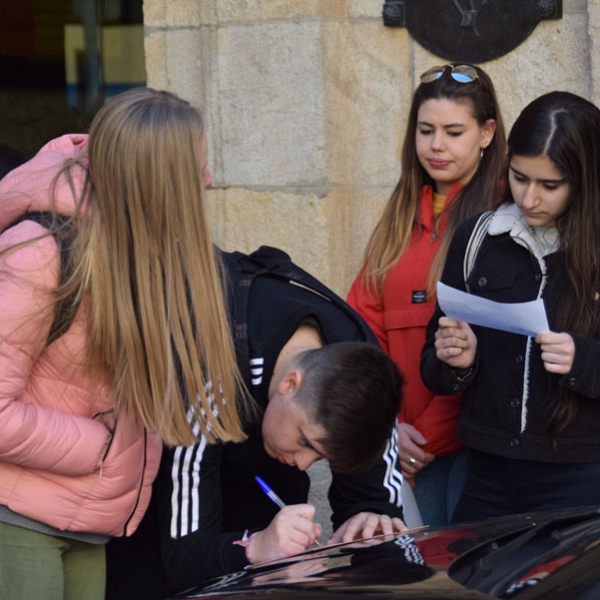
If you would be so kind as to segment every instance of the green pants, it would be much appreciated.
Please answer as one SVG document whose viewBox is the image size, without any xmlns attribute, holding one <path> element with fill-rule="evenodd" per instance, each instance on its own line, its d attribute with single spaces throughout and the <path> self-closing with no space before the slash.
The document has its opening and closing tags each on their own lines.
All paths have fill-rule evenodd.
<svg viewBox="0 0 600 600">
<path fill-rule="evenodd" d="M 0 522 L 0 600 L 31 600 L 35 599 L 52 600 L 104 600 L 105 592 L 105 549 L 103 544 L 92 544 L 44 534 Z"/>
</svg>

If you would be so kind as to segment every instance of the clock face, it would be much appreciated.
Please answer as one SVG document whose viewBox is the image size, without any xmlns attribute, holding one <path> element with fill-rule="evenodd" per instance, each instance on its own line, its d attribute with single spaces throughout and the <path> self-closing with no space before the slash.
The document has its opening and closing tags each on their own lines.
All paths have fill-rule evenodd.
<svg viewBox="0 0 600 600">
<path fill-rule="evenodd" d="M 389 0 L 385 3 L 383 12 L 385 25 L 405 25 L 414 39 L 432 53 L 451 61 L 461 61 L 475 63 L 489 61 L 511 51 L 526 39 L 542 19 L 562 17 L 562 0 L 407 0 L 403 2 Z"/>
</svg>

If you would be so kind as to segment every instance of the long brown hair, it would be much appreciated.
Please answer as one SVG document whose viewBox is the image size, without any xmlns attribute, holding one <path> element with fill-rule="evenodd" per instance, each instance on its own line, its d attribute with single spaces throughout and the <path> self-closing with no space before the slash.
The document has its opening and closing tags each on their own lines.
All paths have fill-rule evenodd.
<svg viewBox="0 0 600 600">
<path fill-rule="evenodd" d="M 547 156 L 569 185 L 568 209 L 556 222 L 567 272 L 571 285 L 561 305 L 561 311 L 553 330 L 597 337 L 600 333 L 600 310 L 598 296 L 600 292 L 600 246 L 598 234 L 600 230 L 600 111 L 594 104 L 572 93 L 557 91 L 542 95 L 525 107 L 515 122 L 508 138 L 508 160 L 514 155 L 530 157 Z M 577 394 L 560 385 L 557 404 L 552 420 L 552 431 L 556 436 L 576 417 L 578 403 Z M 505 185 L 506 200 L 513 201 L 509 185 Z"/>
<path fill-rule="evenodd" d="M 207 221 L 199 151 L 204 130 L 201 116 L 190 104 L 170 93 L 139 87 L 116 96 L 99 111 L 91 125 L 88 143 L 89 178 L 81 200 L 85 209 L 78 219 L 74 276 L 66 285 L 78 290 L 87 307 L 88 329 L 87 350 L 88 364 L 95 365 L 111 389 L 120 415 L 140 419 L 146 427 L 159 433 L 167 445 L 188 445 L 197 439 L 190 424 L 193 415 L 207 441 L 239 441 L 245 438 L 241 421 L 246 409 L 242 397 L 235 398 L 238 386 L 243 388 L 235 357 L 217 259 Z"/>
<path fill-rule="evenodd" d="M 475 67 L 479 78 L 466 84 L 452 79 L 450 69 L 445 69 L 441 76 L 433 82 L 420 84 L 414 94 L 407 122 L 401 157 L 401 176 L 372 234 L 365 250 L 362 280 L 367 289 L 381 297 L 388 272 L 408 248 L 414 228 L 419 226 L 419 203 L 422 186 L 434 183 L 418 160 L 416 149 L 417 116 L 420 106 L 427 100 L 444 98 L 457 102 L 463 102 L 471 108 L 473 116 L 481 127 L 490 119 L 495 120 L 496 128 L 493 138 L 483 154 L 477 170 L 471 180 L 456 196 L 440 217 L 447 220 L 447 225 L 438 251 L 430 272 L 428 288 L 432 288 L 441 275 L 450 240 L 458 224 L 474 214 L 498 206 L 500 199 L 500 182 L 502 177 L 506 148 L 505 132 L 499 106 L 492 81 L 482 69 Z"/>
</svg>

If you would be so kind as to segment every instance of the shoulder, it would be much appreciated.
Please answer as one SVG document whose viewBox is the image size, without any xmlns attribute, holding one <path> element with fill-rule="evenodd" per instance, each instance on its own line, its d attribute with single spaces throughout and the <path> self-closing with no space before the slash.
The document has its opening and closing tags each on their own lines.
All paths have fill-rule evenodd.
<svg viewBox="0 0 600 600">
<path fill-rule="evenodd" d="M 458 225 L 454 234 L 453 242 L 454 246 L 458 243 L 463 245 L 468 243 L 468 242 L 475 232 L 482 236 L 486 236 L 488 230 L 489 224 L 494 214 L 494 211 L 485 211 L 472 216 L 467 219 Z"/>
<path fill-rule="evenodd" d="M 31 269 L 42 271 L 48 268 L 58 258 L 58 249 L 56 241 L 46 228 L 36 222 L 26 219 L 14 226 L 10 227 L 0 234 L 0 252 L 6 251 L 0 260 L 4 265 L 16 270 Z"/>
<path fill-rule="evenodd" d="M 269 246 L 260 246 L 258 249 L 248 254 L 238 251 L 227 252 L 217 248 L 217 251 L 226 267 L 234 271 L 243 271 L 251 273 L 260 272 L 267 270 L 273 270 L 292 263 L 291 257 L 281 249 Z"/>
<path fill-rule="evenodd" d="M 60 261 L 57 243 L 53 236 L 41 225 L 32 221 L 26 220 L 0 234 L 0 294 L 4 309 L 10 306 L 19 313 L 27 310 L 26 306 L 48 302 L 49 296 L 58 284 L 60 273 Z"/>
<path fill-rule="evenodd" d="M 495 211 L 487 210 L 476 214 L 470 217 L 463 222 L 459 227 L 467 231 L 473 231 L 476 227 L 483 228 L 487 228 L 489 221 L 494 217 Z"/>
</svg>

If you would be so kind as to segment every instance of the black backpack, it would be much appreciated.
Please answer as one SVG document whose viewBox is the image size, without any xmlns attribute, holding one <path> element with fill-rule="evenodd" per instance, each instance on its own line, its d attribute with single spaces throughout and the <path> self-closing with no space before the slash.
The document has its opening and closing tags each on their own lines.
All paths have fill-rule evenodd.
<svg viewBox="0 0 600 600">
<path fill-rule="evenodd" d="M 379 345 L 376 337 L 364 320 L 338 295 L 306 271 L 294 263 L 286 252 L 270 246 L 262 246 L 250 254 L 240 252 L 222 253 L 227 270 L 226 276 L 229 282 L 229 306 L 233 324 L 234 341 L 238 365 L 245 381 L 250 381 L 250 374 L 247 309 L 251 286 L 257 277 L 271 277 L 309 290 L 325 298 L 350 317 L 361 333 L 364 340 Z"/>
</svg>

